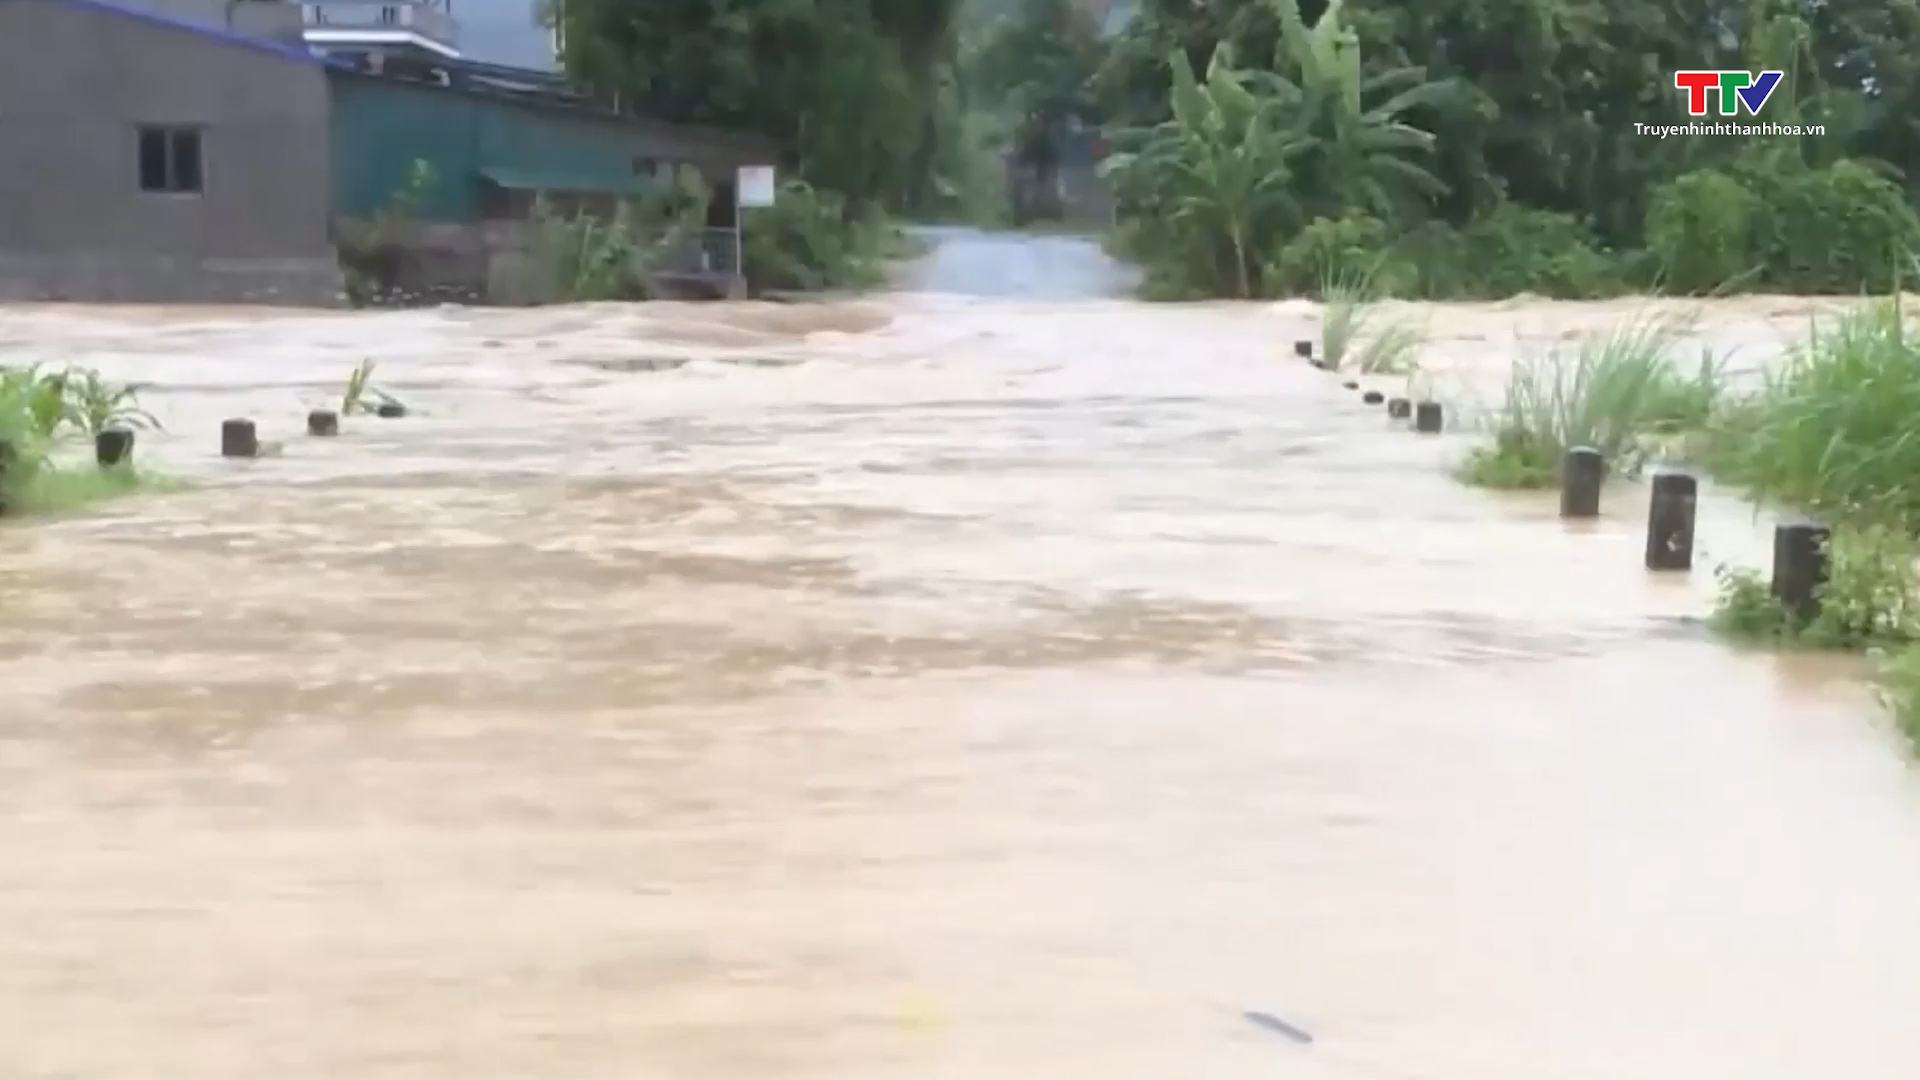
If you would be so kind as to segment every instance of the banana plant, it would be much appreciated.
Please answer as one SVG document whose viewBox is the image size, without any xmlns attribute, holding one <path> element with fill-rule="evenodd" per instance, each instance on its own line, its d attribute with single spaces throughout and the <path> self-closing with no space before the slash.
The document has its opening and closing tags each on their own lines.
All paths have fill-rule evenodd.
<svg viewBox="0 0 1920 1080">
<path fill-rule="evenodd" d="M 1419 161 L 1433 153 L 1436 136 L 1405 121 L 1411 111 L 1425 107 L 1447 107 L 1463 99 L 1462 88 L 1448 80 L 1429 80 L 1421 67 L 1400 67 L 1368 74 L 1363 65 L 1357 33 L 1342 21 L 1343 0 L 1332 0 L 1312 27 L 1303 22 L 1297 0 L 1263 0 L 1280 22 L 1282 31 L 1273 61 L 1276 70 L 1290 71 L 1302 103 L 1299 127 L 1309 147 L 1305 155 L 1312 178 L 1315 216 L 1333 216 L 1352 208 L 1390 219 L 1411 200 L 1429 199 L 1446 193 L 1446 187 Z"/>
<path fill-rule="evenodd" d="M 1446 188 L 1421 162 L 1434 151 L 1434 135 L 1407 122 L 1412 111 L 1459 100 L 1460 86 L 1426 79 L 1423 69 L 1409 67 L 1368 74 L 1362 64 L 1358 36 L 1342 22 L 1342 0 L 1333 0 L 1311 27 L 1304 22 L 1296 0 L 1263 0 L 1283 29 L 1269 70 L 1238 69 L 1228 44 L 1215 48 L 1204 79 L 1196 77 L 1183 50 L 1172 52 L 1171 119 L 1151 128 L 1117 132 L 1114 141 L 1121 150 L 1105 166 L 1121 199 L 1158 228 L 1166 242 L 1188 241 L 1232 270 L 1212 277 L 1240 298 L 1256 295 L 1255 269 L 1308 220 L 1361 210 L 1390 221 L 1412 202 L 1444 194 Z"/>
<path fill-rule="evenodd" d="M 160 426 L 157 420 L 139 404 L 138 397 L 141 387 L 137 384 L 116 384 L 103 379 L 93 370 L 77 370 L 67 373 L 65 391 L 69 421 L 90 438 L 109 428 L 154 429 Z"/>
<path fill-rule="evenodd" d="M 1115 142 L 1134 147 L 1111 156 L 1102 168 L 1134 199 L 1148 204 L 1177 232 L 1209 238 L 1227 248 L 1235 296 L 1246 298 L 1256 295 L 1253 271 L 1265 240 L 1300 222 L 1291 162 L 1306 146 L 1291 123 L 1296 96 L 1288 85 L 1266 73 L 1235 70 L 1229 46 L 1216 48 L 1203 81 L 1196 76 L 1184 52 L 1173 52 L 1172 118 L 1152 128 L 1121 133 Z"/>
</svg>

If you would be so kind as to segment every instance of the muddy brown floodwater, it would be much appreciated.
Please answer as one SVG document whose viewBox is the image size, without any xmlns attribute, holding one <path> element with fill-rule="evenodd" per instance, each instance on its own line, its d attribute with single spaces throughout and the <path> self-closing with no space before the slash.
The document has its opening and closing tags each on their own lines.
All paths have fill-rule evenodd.
<svg viewBox="0 0 1920 1080">
<path fill-rule="evenodd" d="M 1715 561 L 1756 557 L 1766 521 L 1714 494 L 1703 505 L 1701 569 L 1689 580 L 1652 581 L 1641 569 L 1641 491 L 1610 488 L 1606 520 L 1570 531 L 1547 499 L 1493 498 L 1449 479 L 1460 438 L 1418 439 L 1288 355 L 1313 318 L 1307 305 L 1163 307 L 1073 296 L 1114 289 L 1115 272 L 1085 243 L 948 234 L 902 296 L 807 306 L 624 306 L 373 314 L 46 308 L 0 310 L 0 353 L 78 363 L 156 384 L 147 401 L 167 426 L 138 452 L 195 489 L 0 531 L 0 1062 L 7 1080 L 859 1080 L 883 1078 L 1879 1077 L 1920 1075 L 1920 788 L 1852 668 L 1729 653 L 1699 633 Z M 1520 302 L 1426 309 L 1433 366 L 1456 392 L 1492 388 L 1514 354 L 1605 323 L 1627 307 Z M 416 418 L 354 422 L 337 442 L 299 439 L 299 420 L 367 356 Z M 1701 333 L 1759 363 L 1805 325 L 1806 302 L 1758 299 L 1705 306 Z M 285 457 L 232 465 L 214 457 L 221 418 L 254 415 Z M 1304 1046 L 1242 1016 L 1267 1011 L 1313 1035 Z"/>
</svg>

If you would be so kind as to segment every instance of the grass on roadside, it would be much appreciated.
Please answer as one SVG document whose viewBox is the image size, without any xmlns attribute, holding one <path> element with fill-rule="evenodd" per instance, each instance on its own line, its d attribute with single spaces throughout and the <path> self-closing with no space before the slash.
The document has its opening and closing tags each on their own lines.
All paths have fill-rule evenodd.
<svg viewBox="0 0 1920 1080">
<path fill-rule="evenodd" d="M 1688 375 L 1671 357 L 1685 327 L 1683 321 L 1641 316 L 1573 346 L 1515 362 L 1500 404 L 1491 422 L 1492 440 L 1471 452 L 1458 471 L 1464 483 L 1499 489 L 1536 489 L 1554 486 L 1565 451 L 1583 445 L 1600 451 L 1613 473 L 1632 475 L 1646 463 L 1649 439 L 1675 435 L 1707 425 L 1721 391 L 1719 366 L 1710 355 L 1703 356 L 1698 371 Z"/>
<path fill-rule="evenodd" d="M 0 368 L 0 438 L 10 453 L 0 474 L 0 507 L 8 516 L 67 512 L 127 493 L 178 488 L 178 483 L 148 474 L 130 464 L 103 470 L 91 462 L 67 464 L 55 459 L 61 448 L 115 427 L 137 430 L 159 426 L 139 404 L 137 386 L 110 383 L 88 368 L 57 370 L 37 366 L 25 368 Z"/>
<path fill-rule="evenodd" d="M 1707 462 L 1715 475 L 1759 501 L 1800 507 L 1838 521 L 1864 519 L 1897 523 L 1920 536 L 1920 350 L 1920 342 L 1906 335 L 1898 299 L 1870 302 L 1824 325 L 1814 324 L 1805 343 L 1790 352 L 1783 365 L 1766 375 L 1758 391 L 1718 413 L 1706 445 Z"/>
<path fill-rule="evenodd" d="M 132 467 L 99 468 L 91 463 L 55 464 L 44 463 L 17 482 L 10 484 L 6 498 L 7 515 L 51 515 L 75 512 L 101 502 L 136 493 L 162 493 L 183 490 L 186 485 L 179 480 Z"/>
<path fill-rule="evenodd" d="M 1908 744 L 1916 753 L 1920 753 L 1920 648 L 1906 647 L 1894 650 L 1882 650 L 1874 655 L 1874 676 L 1876 697 Z"/>
<path fill-rule="evenodd" d="M 1883 525 L 1849 525 L 1835 529 L 1828 546 L 1830 580 L 1818 590 L 1818 612 L 1802 625 L 1771 593 L 1769 579 L 1757 570 L 1721 568 L 1711 625 L 1724 638 L 1737 643 L 1783 648 L 1865 653 L 1870 657 L 1876 697 L 1912 749 L 1920 753 L 1920 578 L 1914 573 L 1920 546 L 1902 527 Z"/>
<path fill-rule="evenodd" d="M 1426 334 L 1411 320 L 1390 316 L 1382 306 L 1382 294 L 1369 274 L 1347 274 L 1329 278 L 1322 283 L 1321 354 L 1335 371 L 1351 366 L 1365 374 L 1404 374 L 1413 370 Z"/>
<path fill-rule="evenodd" d="M 1721 568 L 1712 625 L 1723 637 L 1736 642 L 1840 651 L 1860 651 L 1920 643 L 1920 581 L 1914 574 L 1915 557 L 1920 554 L 1913 540 L 1895 526 L 1858 524 L 1835 529 L 1828 544 L 1829 580 L 1818 592 L 1820 610 L 1806 625 L 1799 625 L 1771 593 L 1768 578 L 1758 570 Z"/>
<path fill-rule="evenodd" d="M 1807 509 L 1835 523 L 1829 547 L 1829 581 L 1820 591 L 1820 613 L 1804 627 L 1793 624 L 1756 571 L 1723 571 L 1713 624 L 1727 638 L 1773 645 L 1868 653 L 1872 658 L 1877 696 L 1905 737 L 1920 752 L 1920 581 L 1915 570 L 1920 544 L 1920 423 L 1920 345 L 1907 334 L 1898 296 L 1866 303 L 1829 322 L 1813 324 L 1805 342 L 1788 353 L 1783 364 L 1766 374 L 1757 392 L 1718 408 L 1703 440 L 1703 461 L 1716 476 L 1759 501 Z"/>
</svg>

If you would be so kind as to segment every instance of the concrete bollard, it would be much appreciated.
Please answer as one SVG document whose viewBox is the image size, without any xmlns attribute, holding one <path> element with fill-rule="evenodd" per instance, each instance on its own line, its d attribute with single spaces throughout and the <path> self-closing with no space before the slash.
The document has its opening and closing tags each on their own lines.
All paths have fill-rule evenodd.
<svg viewBox="0 0 1920 1080">
<path fill-rule="evenodd" d="M 1596 449 L 1588 447 L 1574 447 L 1565 452 L 1562 465 L 1560 514 L 1562 518 L 1575 519 L 1599 517 L 1601 493 L 1606 469 L 1604 456 Z"/>
<path fill-rule="evenodd" d="M 1370 390 L 1364 393 L 1362 399 L 1363 403 L 1370 406 L 1377 406 L 1381 404 L 1385 401 L 1385 397 L 1380 391 Z"/>
<path fill-rule="evenodd" d="M 1657 473 L 1652 479 L 1647 528 L 1645 563 L 1648 571 L 1688 571 L 1692 569 L 1698 485 L 1695 476 L 1679 472 Z"/>
<path fill-rule="evenodd" d="M 235 418 L 223 422 L 221 434 L 221 453 L 224 458 L 254 458 L 259 456 L 260 448 L 256 424 L 251 420 Z"/>
<path fill-rule="evenodd" d="M 136 438 L 132 430 L 123 428 L 108 428 L 97 433 L 95 437 L 96 464 L 101 468 L 111 468 L 125 464 L 130 466 Z"/>
<path fill-rule="evenodd" d="M 1294 346 L 1295 356 L 1301 359 L 1311 359 L 1313 352 L 1313 342 L 1310 340 L 1296 340 Z"/>
<path fill-rule="evenodd" d="M 403 405 L 397 402 L 383 402 L 377 407 L 376 414 L 382 418 L 400 418 L 407 416 L 407 410 Z"/>
<path fill-rule="evenodd" d="M 1412 415 L 1412 404 L 1409 399 L 1402 397 L 1394 397 L 1387 402 L 1387 410 L 1389 418 L 1405 420 Z"/>
<path fill-rule="evenodd" d="M 1820 593 L 1828 579 L 1830 530 L 1810 519 L 1776 526 L 1774 534 L 1771 592 L 1798 624 L 1803 626 L 1817 617 L 1820 607 Z"/>
<path fill-rule="evenodd" d="M 1441 433 L 1444 425 L 1444 413 L 1441 405 L 1438 401 L 1427 400 L 1418 403 L 1415 410 L 1415 430 L 1420 433 L 1427 434 Z"/>
<path fill-rule="evenodd" d="M 331 410 L 312 410 L 307 417 L 307 430 L 309 435 L 317 437 L 330 437 L 339 435 L 339 415 Z"/>
</svg>

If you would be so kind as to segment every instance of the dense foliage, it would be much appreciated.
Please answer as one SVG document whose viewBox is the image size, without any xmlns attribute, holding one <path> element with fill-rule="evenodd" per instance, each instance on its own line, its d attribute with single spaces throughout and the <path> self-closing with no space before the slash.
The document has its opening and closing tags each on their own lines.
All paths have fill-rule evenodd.
<svg viewBox="0 0 1920 1080">
<path fill-rule="evenodd" d="M 786 141 L 801 179 L 843 194 L 854 206 L 912 207 L 933 197 L 943 124 L 950 121 L 956 42 L 955 22 L 960 0 L 583 0 L 566 0 L 556 8 L 563 41 L 563 63 L 573 76 L 635 108 L 666 119 L 756 131 Z"/>
<path fill-rule="evenodd" d="M 569 71 L 657 116 L 758 130 L 788 141 L 793 175 L 844 211 L 851 230 L 875 211 L 985 221 L 1005 214 L 1000 155 L 1045 177 L 1063 125 L 1102 125 L 1119 151 L 1108 173 L 1122 201 L 1118 247 L 1147 265 L 1150 287 L 1169 296 L 1311 293 L 1330 276 L 1363 271 L 1396 294 L 1443 298 L 1533 293 L 1582 297 L 1653 288 L 1693 294 L 1736 289 L 1843 291 L 1884 285 L 1894 250 L 1920 244 L 1908 179 L 1920 165 L 1920 55 L 1920 0 L 1516 0 L 1498 5 L 1466 0 L 1139 0 L 1116 34 L 1112 0 L 567 0 L 560 9 Z M 1679 68 L 1785 71 L 1763 113 L 1741 121 L 1823 127 L 1823 134 L 1660 138 L 1636 128 L 1688 122 L 1672 73 Z"/>
<path fill-rule="evenodd" d="M 788 147 L 787 176 L 802 182 L 785 190 L 806 204 L 760 216 L 779 227 L 750 240 L 749 261 L 825 287 L 865 283 L 888 231 L 864 227 L 883 211 L 949 217 L 975 187 L 980 169 L 960 101 L 957 16 L 962 0 L 567 0 L 549 5 L 562 37 L 562 64 L 575 79 L 628 108 L 664 119 L 750 131 L 774 137 Z M 794 220 L 813 220 L 825 204 L 841 210 L 844 235 L 831 245 L 770 246 L 817 232 L 793 227 Z"/>
<path fill-rule="evenodd" d="M 1570 297 L 1630 289 L 1840 291 L 1885 285 L 1893 252 L 1920 239 L 1905 178 L 1920 161 L 1920 132 L 1909 119 L 1920 88 L 1920 61 L 1905 45 L 1920 39 L 1920 0 L 1829 0 L 1817 6 L 1778 0 L 1520 0 L 1495 6 L 1468 0 L 1407 4 L 1398 0 L 1144 0 L 1138 16 L 1112 45 L 1093 86 L 1125 152 L 1110 170 L 1124 201 L 1121 245 L 1147 265 L 1155 288 L 1169 295 L 1263 295 L 1299 291 L 1338 263 L 1365 263 L 1402 294 L 1449 297 L 1530 291 Z M 1681 68 L 1780 69 L 1787 75 L 1756 122 L 1825 126 L 1824 135 L 1653 137 L 1635 127 L 1688 122 L 1672 73 Z"/>
</svg>

